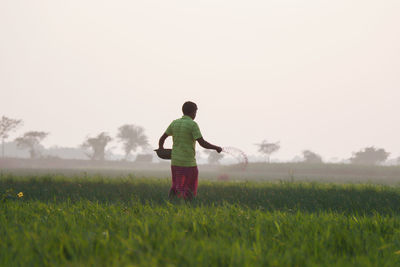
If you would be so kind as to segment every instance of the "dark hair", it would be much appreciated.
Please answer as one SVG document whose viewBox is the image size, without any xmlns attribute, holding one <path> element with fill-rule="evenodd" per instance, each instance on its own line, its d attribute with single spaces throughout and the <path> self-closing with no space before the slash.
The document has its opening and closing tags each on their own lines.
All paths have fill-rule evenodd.
<svg viewBox="0 0 400 267">
<path fill-rule="evenodd" d="M 197 105 L 194 103 L 190 101 L 188 101 L 183 104 L 182 109 L 184 115 L 188 115 L 194 113 L 197 109 Z"/>
</svg>

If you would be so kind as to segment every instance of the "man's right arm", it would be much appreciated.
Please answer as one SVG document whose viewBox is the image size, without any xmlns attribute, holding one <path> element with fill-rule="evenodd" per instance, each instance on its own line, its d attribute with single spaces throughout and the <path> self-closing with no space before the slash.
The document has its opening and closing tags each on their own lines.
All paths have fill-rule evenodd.
<svg viewBox="0 0 400 267">
<path fill-rule="evenodd" d="M 168 136 L 165 132 L 160 138 L 159 141 L 159 149 L 163 149 L 164 147 L 164 143 L 166 139 Z"/>
<path fill-rule="evenodd" d="M 164 133 L 160 138 L 159 141 L 159 149 L 163 149 L 164 147 L 164 143 L 166 139 L 168 136 L 172 136 L 173 134 L 173 126 L 174 122 L 172 122 L 168 127 Z"/>
</svg>

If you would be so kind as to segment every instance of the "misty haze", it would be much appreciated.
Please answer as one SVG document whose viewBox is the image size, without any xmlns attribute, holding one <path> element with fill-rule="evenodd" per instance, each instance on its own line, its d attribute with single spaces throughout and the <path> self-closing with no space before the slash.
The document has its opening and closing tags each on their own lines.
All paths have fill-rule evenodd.
<svg viewBox="0 0 400 267">
<path fill-rule="evenodd" d="M 400 2 L 396 0 L 317 1 L 271 0 L 138 1 L 117 0 L 113 1 L 1 0 L 0 8 L 0 232 L 4 233 L 0 247 L 0 266 L 375 266 L 399 266 L 400 137 Z"/>
</svg>

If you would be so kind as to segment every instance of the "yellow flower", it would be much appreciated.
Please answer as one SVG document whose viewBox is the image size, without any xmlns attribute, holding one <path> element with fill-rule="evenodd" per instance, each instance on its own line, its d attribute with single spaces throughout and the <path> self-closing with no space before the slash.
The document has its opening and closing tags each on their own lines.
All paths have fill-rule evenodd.
<svg viewBox="0 0 400 267">
<path fill-rule="evenodd" d="M 18 197 L 19 198 L 23 197 L 23 192 L 19 192 L 17 195 Z"/>
</svg>

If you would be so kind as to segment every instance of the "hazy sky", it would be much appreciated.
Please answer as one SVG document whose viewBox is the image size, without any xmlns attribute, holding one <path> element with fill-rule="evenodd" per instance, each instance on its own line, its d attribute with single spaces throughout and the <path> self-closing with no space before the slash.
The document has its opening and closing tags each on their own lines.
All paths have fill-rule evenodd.
<svg viewBox="0 0 400 267">
<path fill-rule="evenodd" d="M 126 123 L 144 126 L 153 146 L 171 121 L 181 116 L 181 106 L 185 100 L 195 101 L 199 108 L 197 120 L 206 140 L 221 146 L 235 146 L 250 154 L 256 154 L 256 144 L 264 139 L 281 142 L 282 148 L 273 158 L 291 159 L 305 149 L 311 149 L 328 159 L 332 157 L 347 158 L 355 151 L 367 146 L 383 147 L 392 153 L 391 157 L 400 156 L 400 0 L 258 0 L 145 1 L 53 0 L 0 0 L 0 115 L 23 119 L 25 123 L 17 135 L 29 130 L 42 130 L 51 132 L 44 145 L 78 146 L 87 135 L 93 136 L 104 130 L 115 136 L 118 127 Z"/>
</svg>

